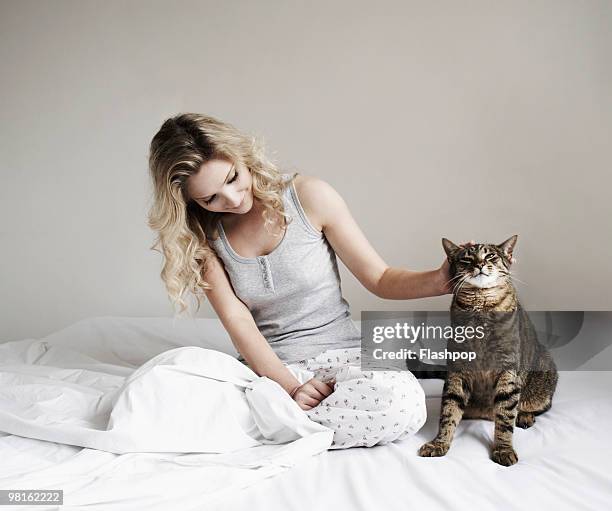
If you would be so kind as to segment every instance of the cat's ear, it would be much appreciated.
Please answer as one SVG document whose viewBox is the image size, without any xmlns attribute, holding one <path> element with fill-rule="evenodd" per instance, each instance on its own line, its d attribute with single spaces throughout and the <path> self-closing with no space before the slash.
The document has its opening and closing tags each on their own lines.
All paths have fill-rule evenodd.
<svg viewBox="0 0 612 511">
<path fill-rule="evenodd" d="M 449 259 L 453 256 L 456 251 L 460 249 L 460 247 L 456 245 L 452 242 L 446 238 L 442 238 L 442 244 L 445 251 Z"/>
<path fill-rule="evenodd" d="M 505 241 L 497 246 L 505 255 L 509 261 L 512 261 L 513 250 L 514 250 L 518 236 L 519 235 L 514 235 Z"/>
</svg>

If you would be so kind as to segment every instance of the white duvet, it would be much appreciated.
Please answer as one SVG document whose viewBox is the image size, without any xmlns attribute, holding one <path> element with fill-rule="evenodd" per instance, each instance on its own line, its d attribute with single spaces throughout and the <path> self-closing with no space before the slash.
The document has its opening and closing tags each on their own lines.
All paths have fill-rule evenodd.
<svg viewBox="0 0 612 511">
<path fill-rule="evenodd" d="M 306 457 L 325 451 L 331 444 L 333 431 L 311 420 L 276 382 L 260 377 L 229 354 L 200 346 L 184 346 L 184 339 L 172 336 L 185 327 L 167 330 L 171 320 L 166 320 L 166 333 L 155 329 L 155 321 L 133 322 L 108 319 L 99 321 L 85 322 L 42 340 L 31 339 L 0 344 L 0 431 L 37 440 L 87 448 L 65 462 L 35 471 L 24 465 L 21 472 L 3 470 L 0 474 L 0 489 L 64 489 L 65 505 L 62 509 L 85 504 L 107 510 L 112 502 L 120 509 L 141 509 L 145 500 L 148 508 L 168 509 L 168 502 L 198 493 L 198 504 L 208 503 L 232 488 L 247 486 L 265 477 L 279 473 Z M 191 338 L 214 347 L 216 331 L 203 331 Z M 97 323 L 113 333 L 113 338 L 100 337 L 94 330 Z M 199 323 L 188 321 L 187 326 L 193 328 Z M 197 481 L 197 485 L 184 484 L 186 480 Z"/>
</svg>

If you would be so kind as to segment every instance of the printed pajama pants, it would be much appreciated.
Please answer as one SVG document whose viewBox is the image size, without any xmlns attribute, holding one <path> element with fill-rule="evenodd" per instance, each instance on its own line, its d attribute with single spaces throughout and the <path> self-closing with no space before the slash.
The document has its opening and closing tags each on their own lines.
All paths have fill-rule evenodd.
<svg viewBox="0 0 612 511">
<path fill-rule="evenodd" d="M 330 449 L 339 449 L 362 446 L 370 447 L 402 439 L 417 432 L 426 421 L 425 393 L 416 377 L 410 371 L 360 371 L 360 348 L 328 350 L 313 359 L 301 361 L 287 366 L 300 382 L 304 383 L 313 377 L 323 381 L 335 380 L 334 391 L 316 406 L 306 412 L 310 419 L 336 431 Z"/>
</svg>

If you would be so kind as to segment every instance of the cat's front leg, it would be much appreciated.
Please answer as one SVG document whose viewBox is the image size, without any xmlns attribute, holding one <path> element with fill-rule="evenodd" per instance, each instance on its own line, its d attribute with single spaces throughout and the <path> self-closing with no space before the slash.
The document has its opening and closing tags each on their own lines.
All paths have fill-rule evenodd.
<svg viewBox="0 0 612 511">
<path fill-rule="evenodd" d="M 466 406 L 469 400 L 471 389 L 468 381 L 460 376 L 460 373 L 449 373 L 443 387 L 441 410 L 438 434 L 433 440 L 423 445 L 419 450 L 419 455 L 423 457 L 435 457 L 445 455 L 449 450 L 456 428 L 462 417 Z"/>
<path fill-rule="evenodd" d="M 501 372 L 496 381 L 495 388 L 494 404 L 495 424 L 494 442 L 492 454 L 492 460 L 501 465 L 506 466 L 510 466 L 518 462 L 518 457 L 512 446 L 514 424 L 515 424 L 520 396 L 520 388 L 516 371 L 510 370 L 506 370 Z"/>
</svg>

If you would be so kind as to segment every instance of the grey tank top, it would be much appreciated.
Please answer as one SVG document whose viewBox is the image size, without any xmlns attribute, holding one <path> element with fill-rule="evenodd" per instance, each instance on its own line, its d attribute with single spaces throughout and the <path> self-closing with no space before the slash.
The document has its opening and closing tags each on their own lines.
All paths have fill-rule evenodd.
<svg viewBox="0 0 612 511">
<path fill-rule="evenodd" d="M 233 250 L 228 241 L 220 221 L 218 225 L 219 235 L 216 240 L 208 239 L 210 245 L 223 262 L 236 296 L 249 308 L 259 330 L 282 361 L 288 364 L 314 357 L 329 349 L 352 348 L 360 346 L 360 332 L 352 321 L 348 303 L 342 296 L 340 279 L 335 252 L 323 234 L 311 225 L 299 201 L 293 181 L 284 189 L 283 196 L 285 211 L 293 220 L 287 225 L 282 240 L 270 254 L 253 258 L 242 257 Z M 283 174 L 283 178 L 286 182 L 292 175 Z M 241 355 L 239 361 L 246 363 Z"/>
</svg>

